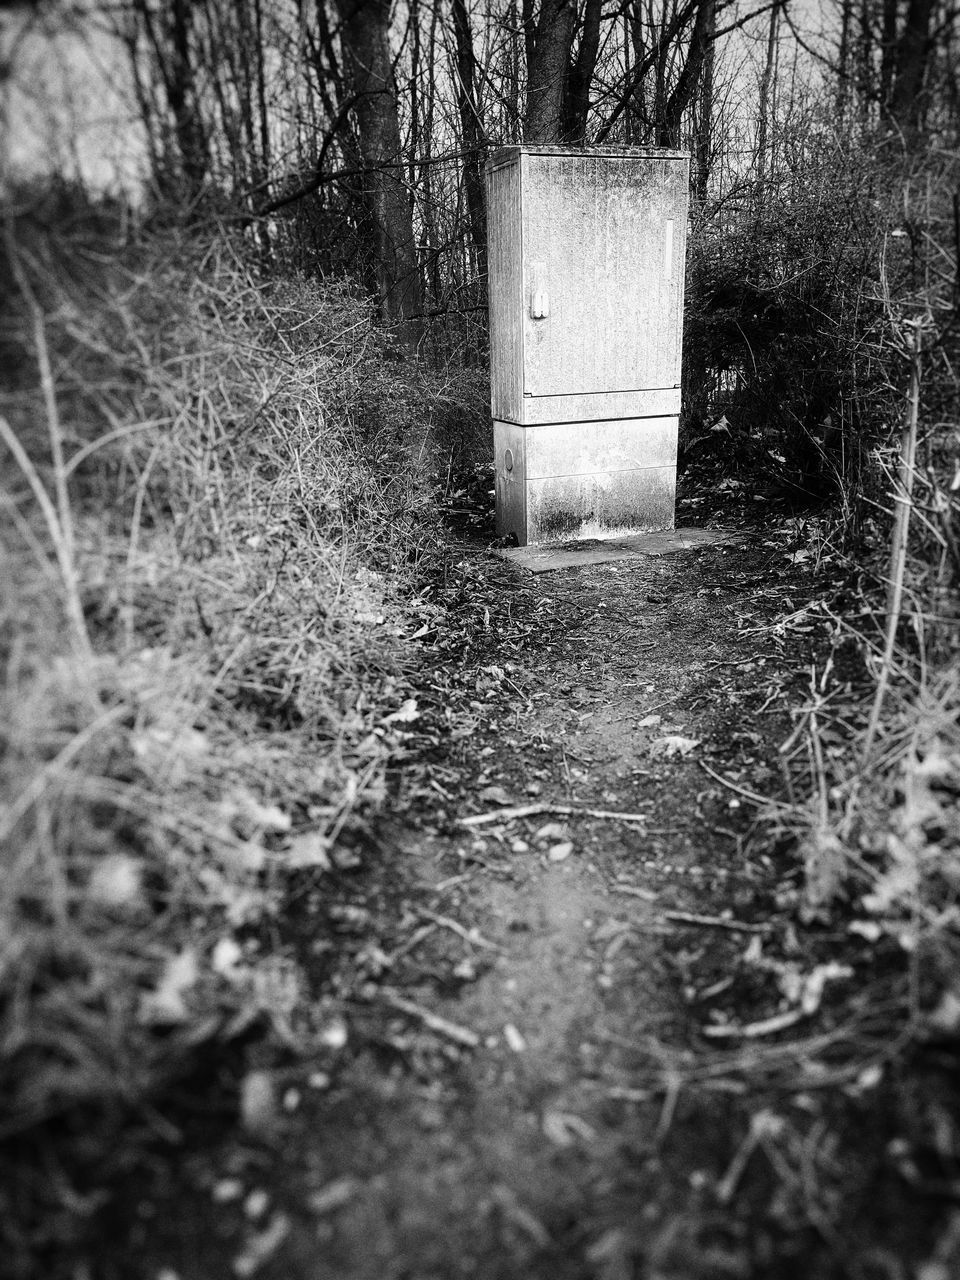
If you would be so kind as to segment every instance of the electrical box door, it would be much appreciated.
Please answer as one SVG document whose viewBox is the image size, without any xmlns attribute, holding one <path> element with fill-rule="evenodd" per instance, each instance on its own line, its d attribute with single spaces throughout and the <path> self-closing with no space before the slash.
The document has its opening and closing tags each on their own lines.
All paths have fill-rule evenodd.
<svg viewBox="0 0 960 1280">
<path fill-rule="evenodd" d="M 525 425 L 555 421 L 604 420 L 678 412 L 688 180 L 688 157 L 677 153 L 658 151 L 510 147 L 494 155 L 488 166 L 488 216 L 491 223 L 490 320 L 493 418 Z"/>
</svg>

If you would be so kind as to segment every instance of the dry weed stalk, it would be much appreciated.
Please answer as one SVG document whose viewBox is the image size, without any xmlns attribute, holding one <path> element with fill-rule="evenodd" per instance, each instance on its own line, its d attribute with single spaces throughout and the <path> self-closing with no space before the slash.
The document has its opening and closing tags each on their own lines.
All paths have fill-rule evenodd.
<svg viewBox="0 0 960 1280">
<path fill-rule="evenodd" d="M 922 370 L 921 364 L 923 328 L 922 321 L 913 324 L 909 348 L 910 368 L 907 407 L 901 438 L 896 509 L 892 534 L 888 578 L 887 613 L 884 649 L 877 688 L 864 741 L 863 754 L 865 764 L 869 759 L 878 728 L 889 681 L 902 607 L 914 479 Z"/>
<path fill-rule="evenodd" d="M 5 247 L 15 281 L 30 314 L 34 353 L 38 368 L 52 466 L 55 502 L 51 502 L 36 466 L 4 417 L 0 414 L 0 438 L 9 450 L 28 483 L 42 513 L 47 532 L 55 553 L 62 581 L 65 607 L 78 653 L 83 659 L 90 659 L 92 653 L 79 593 L 72 510 L 68 484 L 69 471 L 65 462 L 63 432 L 47 337 L 45 317 L 24 269 L 9 217 L 5 221 Z"/>
<path fill-rule="evenodd" d="M 19 465 L 35 502 L 11 495 L 0 511 L 9 529 L 9 592 L 3 622 L 5 756 L 0 761 L 3 944 L 0 953 L 0 1135 L 33 1134 L 37 1151 L 53 1150 L 48 1121 L 90 1106 L 107 1128 L 183 1068 L 193 1047 L 264 1017 L 284 1044 L 310 1042 L 310 1018 L 297 973 L 281 973 L 267 956 L 245 961 L 228 979 L 212 966 L 215 944 L 272 917 L 289 874 L 320 874 L 342 833 L 383 803 L 385 767 L 400 735 L 384 718 L 405 696 L 396 643 L 402 625 L 396 587 L 416 546 L 399 443 L 415 398 L 402 370 L 382 367 L 367 305 L 344 288 L 293 280 L 263 284 L 235 244 L 214 236 L 206 246 L 143 242 L 124 252 L 96 249 L 95 294 L 84 269 L 84 245 L 39 244 L 19 288 L 42 384 L 2 391 L 0 437 Z M 46 556 L 35 562 L 44 535 L 54 549 L 70 632 L 90 639 L 67 661 Z M 0 1221 L 13 1221 L 9 1172 L 0 1154 Z M 382 416 L 374 419 L 363 405 L 371 380 L 377 384 Z M 370 454 L 394 459 L 394 474 L 376 472 Z M 31 1195 L 54 1202 L 59 1192 L 38 1182 Z M 51 493 L 42 479 L 42 456 L 53 459 Z M 57 253 L 68 253 L 71 270 L 59 270 Z"/>
</svg>

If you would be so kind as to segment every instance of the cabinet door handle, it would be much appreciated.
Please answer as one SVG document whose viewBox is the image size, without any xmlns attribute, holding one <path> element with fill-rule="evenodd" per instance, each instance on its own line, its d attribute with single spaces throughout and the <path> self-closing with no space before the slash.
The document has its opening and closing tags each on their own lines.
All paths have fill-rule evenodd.
<svg viewBox="0 0 960 1280">
<path fill-rule="evenodd" d="M 546 282 L 546 272 L 545 265 L 541 262 L 531 262 L 531 289 L 530 318 L 535 319 L 543 319 L 548 318 L 550 313 L 549 298 Z"/>
</svg>

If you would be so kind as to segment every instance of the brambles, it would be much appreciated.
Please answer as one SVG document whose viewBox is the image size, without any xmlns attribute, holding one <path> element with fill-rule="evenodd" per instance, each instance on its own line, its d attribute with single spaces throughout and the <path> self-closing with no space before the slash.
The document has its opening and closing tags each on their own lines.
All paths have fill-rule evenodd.
<svg viewBox="0 0 960 1280">
<path fill-rule="evenodd" d="M 25 218 L 8 229 L 3 337 L 11 374 L 0 405 L 4 421 L 4 595 L 0 617 L 3 734 L 0 1037 L 1 1216 L 7 1254 L 25 1266 L 41 1221 L 54 1222 L 79 1186 L 134 1158 L 131 1150 L 111 1155 L 112 1137 L 198 1060 L 253 1028 L 282 1045 L 308 1045 L 315 1037 L 299 961 L 260 948 L 289 873 L 336 862 L 339 841 L 383 802 L 385 765 L 401 730 L 389 719 L 407 696 L 396 645 L 405 620 L 398 595 L 430 532 L 411 518 L 420 501 L 407 454 L 395 448 L 388 471 L 367 458 L 399 430 L 386 411 L 406 402 L 428 424 L 430 387 L 384 355 L 367 303 L 344 285 L 261 279 L 241 244 L 226 237 L 130 236 L 101 209 L 48 233 Z M 383 417 L 372 420 L 365 389 L 376 378 Z M 39 1177 L 39 1163 L 54 1159 L 60 1179 Z"/>
</svg>

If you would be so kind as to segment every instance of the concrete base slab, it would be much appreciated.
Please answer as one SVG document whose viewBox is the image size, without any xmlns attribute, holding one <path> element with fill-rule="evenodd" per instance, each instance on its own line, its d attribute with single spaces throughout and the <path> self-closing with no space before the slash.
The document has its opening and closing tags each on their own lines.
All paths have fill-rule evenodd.
<svg viewBox="0 0 960 1280">
<path fill-rule="evenodd" d="M 532 573 L 541 573 L 564 568 L 668 554 L 711 545 L 731 545 L 744 541 L 744 535 L 729 531 L 692 528 L 681 528 L 614 539 L 579 541 L 546 547 L 534 545 L 499 549 L 495 553 Z"/>
</svg>

